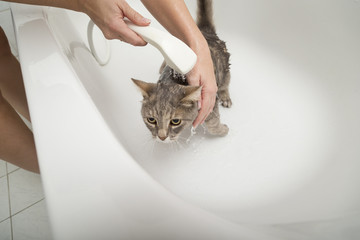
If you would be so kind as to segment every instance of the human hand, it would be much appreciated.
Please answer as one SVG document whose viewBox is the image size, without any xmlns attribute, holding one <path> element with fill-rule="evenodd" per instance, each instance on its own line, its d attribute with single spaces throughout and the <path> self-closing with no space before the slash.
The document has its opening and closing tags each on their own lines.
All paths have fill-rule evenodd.
<svg viewBox="0 0 360 240">
<path fill-rule="evenodd" d="M 129 28 L 124 21 L 124 17 L 128 18 L 132 22 L 137 25 L 142 26 L 146 26 L 150 24 L 150 20 L 145 18 L 140 14 L 130 7 L 128 3 L 124 0 L 78 0 L 78 7 L 79 11 L 86 13 L 94 22 L 101 30 L 107 39 L 119 39 L 132 45 L 137 46 L 143 46 L 147 44 L 142 38 Z"/>
<path fill-rule="evenodd" d="M 195 129 L 199 124 L 203 124 L 206 119 L 213 109 L 215 104 L 217 91 L 218 90 L 212 61 L 210 51 L 207 44 L 202 44 L 200 49 L 195 51 L 198 57 L 197 62 L 192 70 L 187 75 L 187 80 L 190 85 L 198 86 L 202 86 L 201 98 L 199 104 L 200 110 L 197 117 L 192 124 Z"/>
</svg>

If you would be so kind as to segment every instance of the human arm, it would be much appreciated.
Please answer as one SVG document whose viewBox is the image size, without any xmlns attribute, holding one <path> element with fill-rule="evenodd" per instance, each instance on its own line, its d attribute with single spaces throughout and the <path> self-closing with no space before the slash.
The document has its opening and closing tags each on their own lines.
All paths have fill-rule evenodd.
<svg viewBox="0 0 360 240">
<path fill-rule="evenodd" d="M 71 10 L 83 12 L 87 14 L 102 31 L 105 37 L 109 39 L 119 39 L 136 46 L 142 46 L 146 45 L 146 42 L 132 30 L 128 28 L 123 19 L 125 16 L 136 25 L 145 26 L 149 25 L 150 21 L 131 8 L 125 0 L 6 0 L 9 2 L 13 2 L 37 5 L 49 6 L 63 8 Z"/>
<path fill-rule="evenodd" d="M 216 98 L 217 88 L 213 65 L 209 48 L 206 40 L 203 36 L 188 10 L 183 0 L 142 0 L 142 2 L 156 19 L 173 35 L 185 42 L 196 54 L 198 58 L 197 62 L 191 72 L 187 74 L 187 78 L 190 85 L 195 85 L 202 86 L 202 94 L 200 103 L 201 105 L 201 109 L 193 124 L 196 128 L 198 125 L 203 123 L 212 110 L 214 106 Z"/>
</svg>

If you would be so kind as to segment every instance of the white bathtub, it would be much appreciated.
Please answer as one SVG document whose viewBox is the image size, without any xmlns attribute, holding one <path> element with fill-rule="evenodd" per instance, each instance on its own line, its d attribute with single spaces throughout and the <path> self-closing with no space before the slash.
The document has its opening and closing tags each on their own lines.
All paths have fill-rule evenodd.
<svg viewBox="0 0 360 240">
<path fill-rule="evenodd" d="M 230 91 L 234 103 L 232 109 L 221 109 L 222 121 L 230 127 L 229 136 L 222 138 L 209 137 L 200 127 L 189 143 L 184 142 L 180 145 L 166 145 L 153 142 L 140 116 L 140 94 L 133 85 L 131 77 L 154 82 L 159 78 L 158 70 L 162 60 L 161 54 L 151 46 L 136 48 L 117 41 L 110 41 L 112 56 L 109 63 L 103 67 L 99 66 L 89 51 L 86 35 L 88 19 L 86 15 L 65 10 L 12 4 L 12 8 L 21 63 L 54 239 L 217 239 L 251 239 L 260 240 L 283 239 L 330 239 L 353 240 L 360 238 L 360 14 L 360 3 L 356 0 L 318 0 L 314 1 L 260 0 L 229 0 L 214 2 L 215 20 L 219 35 L 227 43 L 231 58 L 232 79 Z M 129 1 L 131 5 L 147 16 L 151 16 L 138 1 Z M 190 8 L 195 15 L 196 1 L 187 1 Z M 153 25 L 161 28 L 154 20 Z"/>
</svg>

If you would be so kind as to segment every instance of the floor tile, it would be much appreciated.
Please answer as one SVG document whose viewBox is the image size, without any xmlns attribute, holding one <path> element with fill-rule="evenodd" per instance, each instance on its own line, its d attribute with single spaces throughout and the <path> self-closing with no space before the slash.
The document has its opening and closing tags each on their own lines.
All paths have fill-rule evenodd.
<svg viewBox="0 0 360 240">
<path fill-rule="evenodd" d="M 7 164 L 7 173 L 10 173 L 18 169 L 19 169 L 19 167 L 9 163 L 5 163 Z"/>
<path fill-rule="evenodd" d="M 6 162 L 2 160 L 0 160 L 0 178 L 6 175 L 7 174 L 6 169 Z"/>
<path fill-rule="evenodd" d="M 16 171 L 9 174 L 9 188 L 10 196 L 11 214 L 13 215 L 33 204 L 44 198 L 40 175 L 21 169 Z"/>
<path fill-rule="evenodd" d="M 1 178 L 0 179 L 0 222 L 10 217 L 9 205 L 8 186 L 7 181 L 7 177 L 5 176 Z"/>
<path fill-rule="evenodd" d="M 11 227 L 10 218 L 7 219 L 7 220 L 0 222 L 0 239 L 3 240 L 12 240 L 11 233 Z"/>
<path fill-rule="evenodd" d="M 13 236 L 13 240 L 50 240 L 52 239 L 45 201 L 43 200 L 29 208 L 19 213 L 12 217 Z"/>
</svg>

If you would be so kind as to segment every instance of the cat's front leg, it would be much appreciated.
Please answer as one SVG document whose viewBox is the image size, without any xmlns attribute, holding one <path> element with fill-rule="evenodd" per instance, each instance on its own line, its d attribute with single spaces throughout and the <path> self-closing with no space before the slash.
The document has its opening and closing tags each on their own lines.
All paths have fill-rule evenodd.
<svg viewBox="0 0 360 240">
<path fill-rule="evenodd" d="M 207 119 L 205 121 L 207 131 L 212 135 L 221 136 L 225 136 L 228 134 L 229 130 L 228 126 L 226 124 L 222 124 L 220 121 L 220 117 L 217 104 L 216 105 L 213 111 L 214 112 L 211 112 Z"/>
<path fill-rule="evenodd" d="M 232 101 L 230 97 L 230 95 L 228 91 L 228 89 L 223 89 L 225 90 L 219 90 L 217 94 L 220 101 L 223 107 L 230 108 L 232 105 Z"/>
<path fill-rule="evenodd" d="M 219 88 L 217 94 L 218 97 L 223 107 L 230 108 L 232 105 L 232 101 L 230 97 L 229 90 L 230 77 L 230 73 L 228 72 L 222 79 L 222 83 L 218 86 Z"/>
</svg>

